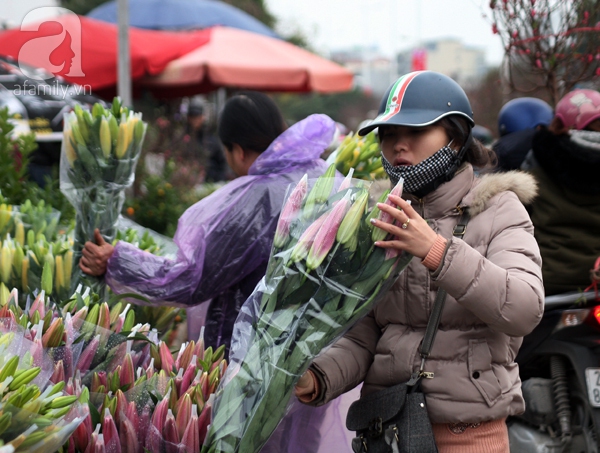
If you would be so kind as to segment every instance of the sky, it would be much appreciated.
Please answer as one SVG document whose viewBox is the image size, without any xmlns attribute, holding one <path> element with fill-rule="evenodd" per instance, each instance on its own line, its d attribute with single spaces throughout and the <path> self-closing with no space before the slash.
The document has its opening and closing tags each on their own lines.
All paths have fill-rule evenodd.
<svg viewBox="0 0 600 453">
<path fill-rule="evenodd" d="M 482 49 L 486 54 L 486 62 L 490 65 L 498 65 L 502 59 L 503 51 L 499 36 L 492 33 L 488 5 L 490 0 L 265 0 L 268 10 L 279 19 L 278 32 L 285 36 L 289 30 L 300 30 L 307 37 L 310 44 L 316 51 L 327 56 L 330 51 L 351 49 L 360 46 L 377 46 L 383 55 L 390 56 L 396 52 L 416 47 L 419 42 L 442 38 L 457 38 L 464 44 Z M 487 19 L 482 16 L 488 14 Z"/>
</svg>

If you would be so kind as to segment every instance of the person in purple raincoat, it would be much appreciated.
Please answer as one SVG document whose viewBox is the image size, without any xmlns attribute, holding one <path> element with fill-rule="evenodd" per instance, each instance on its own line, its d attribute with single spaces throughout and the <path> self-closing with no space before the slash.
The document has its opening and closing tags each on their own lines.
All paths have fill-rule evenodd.
<svg viewBox="0 0 600 453">
<path fill-rule="evenodd" d="M 316 178 L 326 171 L 328 165 L 319 157 L 334 137 L 335 122 L 326 115 L 314 114 L 287 129 L 281 113 L 275 103 L 266 95 L 256 92 L 243 92 L 227 100 L 219 119 L 219 137 L 224 146 L 227 162 L 239 177 L 190 207 L 180 218 L 174 240 L 179 250 L 174 260 L 144 252 L 129 243 L 119 241 L 114 247 L 104 241 L 97 230 L 94 242 L 86 242 L 79 267 L 88 274 L 97 276 L 105 274 L 107 283 L 115 293 L 135 293 L 146 297 L 152 304 L 188 307 L 210 300 L 206 318 L 204 338 L 206 344 L 215 347 L 224 344 L 229 349 L 233 326 L 239 310 L 265 272 L 277 222 L 288 186 L 297 183 L 305 173 L 310 178 Z"/>
</svg>

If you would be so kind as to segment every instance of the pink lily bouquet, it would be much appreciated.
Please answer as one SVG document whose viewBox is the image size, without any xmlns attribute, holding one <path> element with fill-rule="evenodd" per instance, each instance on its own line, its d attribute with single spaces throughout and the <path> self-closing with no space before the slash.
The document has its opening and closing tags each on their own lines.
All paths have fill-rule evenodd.
<svg viewBox="0 0 600 453">
<path fill-rule="evenodd" d="M 210 422 L 213 396 L 227 367 L 223 345 L 215 350 L 204 347 L 203 338 L 183 344 L 176 355 L 172 353 L 166 343 L 158 340 L 158 332 L 148 324 L 137 323 L 133 309 L 115 296 L 107 302 L 101 302 L 98 295 L 78 289 L 60 310 L 41 290 L 34 299 L 28 296 L 24 309 L 19 306 L 18 289 L 13 289 L 7 297 L 7 302 L 0 305 L 0 396 L 7 396 L 0 401 L 0 453 L 4 453 L 2 441 L 22 452 L 125 453 L 163 453 L 180 452 L 199 453 Z M 31 417 L 32 410 L 38 410 L 39 416 Z"/>
<path fill-rule="evenodd" d="M 370 218 L 387 215 L 376 208 L 368 211 L 369 183 L 351 179 L 351 173 L 341 182 L 335 178 L 335 163 L 314 184 L 311 190 L 306 175 L 289 194 L 279 219 L 266 275 L 244 305 L 236 323 L 236 330 L 245 334 L 235 334 L 230 366 L 223 379 L 223 386 L 217 391 L 212 420 L 202 453 L 258 452 L 266 442 L 288 410 L 294 386 L 314 358 L 371 310 L 379 298 L 393 283 L 412 257 L 388 251 L 374 246 L 374 241 L 385 239 L 386 233 L 372 226 Z M 391 191 L 399 196 L 402 191 L 402 182 Z M 379 201 L 386 201 L 386 192 Z"/>
</svg>

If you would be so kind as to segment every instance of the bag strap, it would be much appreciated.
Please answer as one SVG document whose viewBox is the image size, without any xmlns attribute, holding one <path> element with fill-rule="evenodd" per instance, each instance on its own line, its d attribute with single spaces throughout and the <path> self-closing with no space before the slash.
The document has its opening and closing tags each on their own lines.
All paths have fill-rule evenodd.
<svg viewBox="0 0 600 453">
<path fill-rule="evenodd" d="M 419 371 L 413 373 L 407 384 L 409 386 L 413 386 L 418 383 L 421 377 L 434 378 L 433 373 L 424 371 L 424 365 L 426 360 L 429 356 L 438 328 L 447 294 L 446 290 L 439 289 L 430 315 L 426 329 L 424 338 L 420 347 L 421 363 Z M 453 230 L 453 236 L 462 239 L 466 231 L 467 224 L 470 218 L 469 211 L 465 209 L 461 211 L 461 216 L 457 224 Z"/>
</svg>

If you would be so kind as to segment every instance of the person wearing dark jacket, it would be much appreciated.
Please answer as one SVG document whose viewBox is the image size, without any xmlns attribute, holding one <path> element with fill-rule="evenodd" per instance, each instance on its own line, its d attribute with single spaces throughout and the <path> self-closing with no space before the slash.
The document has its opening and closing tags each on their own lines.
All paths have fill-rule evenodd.
<svg viewBox="0 0 600 453">
<path fill-rule="evenodd" d="M 583 290 L 590 285 L 590 272 L 600 252 L 600 93 L 590 90 L 573 90 L 557 103 L 555 116 L 550 126 L 541 128 L 534 136 L 532 146 L 533 166 L 530 170 L 539 183 L 539 194 L 529 208 L 535 231 L 535 237 L 539 244 L 543 262 L 542 269 L 546 296 L 572 291 Z"/>
</svg>

